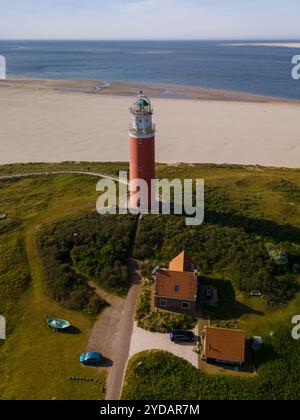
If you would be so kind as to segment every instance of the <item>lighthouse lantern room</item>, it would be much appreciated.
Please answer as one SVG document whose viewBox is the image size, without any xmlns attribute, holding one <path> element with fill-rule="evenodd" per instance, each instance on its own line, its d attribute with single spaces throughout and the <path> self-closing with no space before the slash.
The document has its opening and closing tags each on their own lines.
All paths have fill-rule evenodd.
<svg viewBox="0 0 300 420">
<path fill-rule="evenodd" d="M 148 207 L 150 207 L 155 194 L 151 187 L 151 181 L 155 179 L 155 126 L 152 121 L 153 111 L 149 98 L 141 91 L 139 92 L 138 99 L 130 109 L 131 115 L 131 122 L 129 128 L 130 156 L 130 182 L 139 179 L 143 179 L 148 184 Z M 140 208 L 140 200 L 139 191 L 138 187 L 131 190 L 130 199 L 131 208 Z"/>
</svg>

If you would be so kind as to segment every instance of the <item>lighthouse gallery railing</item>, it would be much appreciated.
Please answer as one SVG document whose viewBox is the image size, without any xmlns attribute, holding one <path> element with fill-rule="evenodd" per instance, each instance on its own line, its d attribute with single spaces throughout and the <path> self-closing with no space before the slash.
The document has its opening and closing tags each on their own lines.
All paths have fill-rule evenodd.
<svg viewBox="0 0 300 420">
<path fill-rule="evenodd" d="M 154 123 L 152 126 L 152 128 L 149 128 L 139 129 L 131 125 L 129 125 L 129 131 L 134 134 L 151 134 L 156 132 L 156 127 Z"/>
</svg>

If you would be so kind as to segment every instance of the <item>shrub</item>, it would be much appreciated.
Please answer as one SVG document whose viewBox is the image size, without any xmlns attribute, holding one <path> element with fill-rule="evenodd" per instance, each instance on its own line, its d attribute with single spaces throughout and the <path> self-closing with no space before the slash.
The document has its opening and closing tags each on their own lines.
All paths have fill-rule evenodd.
<svg viewBox="0 0 300 420">
<path fill-rule="evenodd" d="M 247 232 L 244 228 L 240 228 L 209 223 L 195 227 L 187 227 L 184 222 L 184 218 L 176 216 L 150 216 L 142 219 L 138 232 L 136 257 L 158 261 L 161 265 L 165 265 L 175 256 L 184 249 L 189 253 L 195 262 L 201 274 L 210 276 L 215 275 L 234 282 L 239 290 L 249 293 L 254 289 L 258 289 L 268 296 L 270 302 L 284 303 L 294 294 L 294 287 L 287 294 L 288 274 L 286 274 L 286 282 L 282 282 L 278 276 L 284 273 L 273 260 L 268 253 L 264 239 Z"/>
<path fill-rule="evenodd" d="M 105 305 L 106 307 L 106 303 L 105 301 L 100 299 L 97 295 L 93 294 L 90 298 L 88 303 L 85 308 L 85 311 L 88 313 L 92 315 L 95 315 L 101 312 L 104 307 Z"/>
<path fill-rule="evenodd" d="M 214 327 L 222 328 L 237 329 L 238 327 L 237 321 L 233 320 L 223 320 L 221 321 L 214 321 L 213 324 Z"/>
<path fill-rule="evenodd" d="M 151 302 L 150 304 L 151 296 L 151 290 L 142 290 L 140 294 L 137 302 L 135 318 L 138 322 L 142 320 L 150 314 L 151 310 Z"/>
<path fill-rule="evenodd" d="M 150 315 L 142 319 L 138 322 L 138 326 L 146 330 L 153 332 L 165 333 L 169 333 L 175 330 L 188 330 L 194 328 L 196 321 L 190 315 L 173 313 L 169 312 L 152 312 Z"/>
<path fill-rule="evenodd" d="M 0 235 L 4 234 L 8 232 L 11 232 L 21 227 L 21 223 L 20 221 L 8 218 L 6 219 L 0 219 Z"/>
<path fill-rule="evenodd" d="M 70 309 L 87 311 L 94 314 L 99 312 L 103 307 L 105 302 L 101 300 L 89 286 L 87 279 L 94 279 L 102 287 L 117 294 L 125 294 L 129 288 L 130 282 L 129 271 L 125 264 L 125 260 L 128 254 L 135 219 L 131 216 L 127 217 L 101 216 L 95 213 L 88 213 L 76 218 L 67 219 L 50 226 L 44 226 L 38 234 L 37 241 L 43 260 L 47 292 L 55 299 Z"/>
</svg>

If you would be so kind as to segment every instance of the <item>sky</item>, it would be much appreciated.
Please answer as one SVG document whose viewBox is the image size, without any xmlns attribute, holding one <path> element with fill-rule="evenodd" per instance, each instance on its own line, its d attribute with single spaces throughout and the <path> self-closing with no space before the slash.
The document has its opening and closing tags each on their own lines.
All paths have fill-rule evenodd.
<svg viewBox="0 0 300 420">
<path fill-rule="evenodd" d="M 80 39 L 123 40 L 203 39 L 300 39 L 300 0 L 294 0 L 0 0 L 0 39 Z"/>
</svg>

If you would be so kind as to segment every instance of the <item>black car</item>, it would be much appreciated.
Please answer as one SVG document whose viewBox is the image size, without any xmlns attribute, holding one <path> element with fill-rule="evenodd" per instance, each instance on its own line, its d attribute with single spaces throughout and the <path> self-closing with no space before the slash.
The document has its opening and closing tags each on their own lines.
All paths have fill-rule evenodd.
<svg viewBox="0 0 300 420">
<path fill-rule="evenodd" d="M 195 334 L 191 331 L 174 331 L 170 334 L 170 338 L 172 342 L 191 342 L 195 341 Z"/>
</svg>

